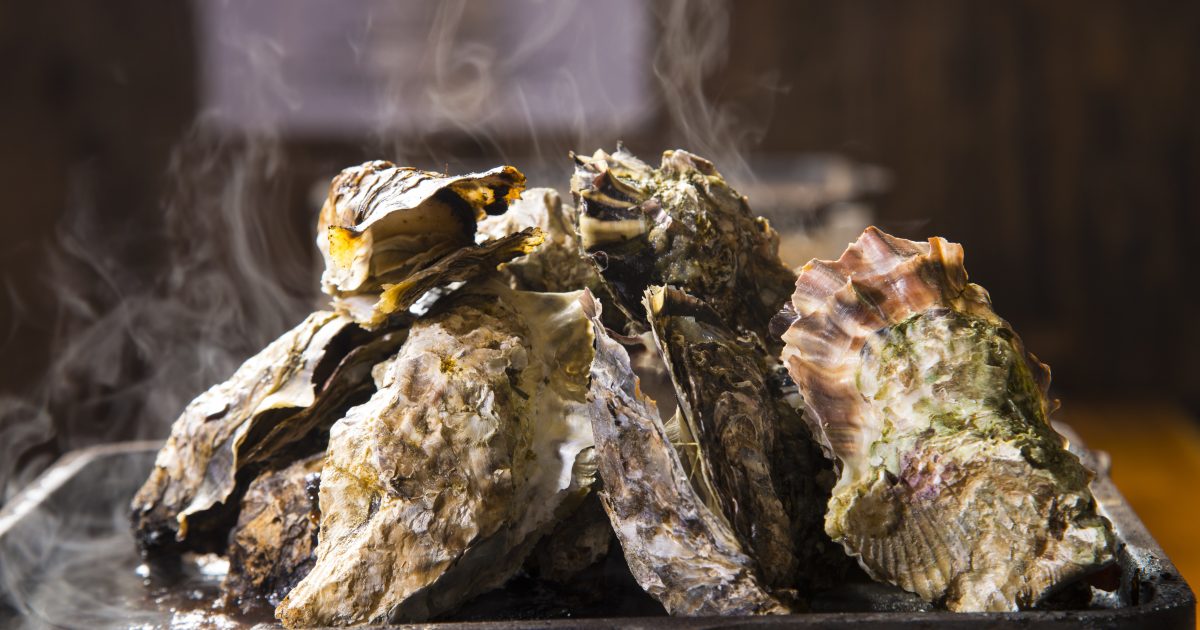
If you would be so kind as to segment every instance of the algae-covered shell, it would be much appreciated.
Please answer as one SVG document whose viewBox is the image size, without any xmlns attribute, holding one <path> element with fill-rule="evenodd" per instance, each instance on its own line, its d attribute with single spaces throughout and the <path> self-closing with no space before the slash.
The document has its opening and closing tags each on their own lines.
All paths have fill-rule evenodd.
<svg viewBox="0 0 1200 630">
<path fill-rule="evenodd" d="M 1109 523 L 1099 515 L 1088 485 L 1092 477 L 1049 424 L 1048 369 L 1027 352 L 1017 334 L 994 311 L 984 289 L 968 282 L 960 246 L 935 237 L 925 244 L 899 239 L 871 227 L 835 262 L 812 261 L 801 270 L 791 302 L 778 321 L 785 325 L 783 359 L 807 402 L 812 432 L 841 469 L 826 518 L 826 529 L 876 579 L 888 581 L 959 612 L 1015 610 L 1032 606 L 1055 587 L 1113 562 L 1114 539 Z"/>
<path fill-rule="evenodd" d="M 497 167 L 482 173 L 451 176 L 396 165 L 385 161 L 373 161 L 344 170 L 334 178 L 319 218 L 317 244 L 326 264 L 321 285 L 327 294 L 336 295 L 374 290 L 393 277 L 404 277 L 451 250 L 474 243 L 476 222 L 489 214 L 500 214 L 519 196 L 525 185 L 525 176 L 512 166 Z"/>
</svg>

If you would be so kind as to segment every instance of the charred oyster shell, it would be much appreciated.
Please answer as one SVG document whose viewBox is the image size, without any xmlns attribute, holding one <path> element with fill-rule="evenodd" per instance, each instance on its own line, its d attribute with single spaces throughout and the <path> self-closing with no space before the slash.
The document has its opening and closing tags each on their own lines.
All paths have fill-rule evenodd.
<svg viewBox="0 0 1200 630">
<path fill-rule="evenodd" d="M 985 289 L 967 282 L 962 247 L 937 237 L 921 243 L 898 239 L 871 227 L 835 262 L 812 261 L 801 270 L 791 304 L 780 317 L 787 325 L 783 358 L 809 406 L 809 424 L 829 455 L 837 459 L 841 473 L 827 512 L 826 529 L 871 575 L 959 611 L 1010 611 L 1032 606 L 1055 587 L 1113 562 L 1114 537 L 1087 486 L 1092 477 L 1049 424 L 1048 369 L 1027 351 L 1013 329 L 994 312 Z"/>
<path fill-rule="evenodd" d="M 612 155 L 599 150 L 591 157 L 574 156 L 577 164 L 570 188 L 577 199 L 581 243 L 595 258 L 619 297 L 619 308 L 631 314 L 637 324 L 645 324 L 640 305 L 645 290 L 652 285 L 672 285 L 707 302 L 730 328 L 753 332 L 776 353 L 779 343 L 767 334 L 768 323 L 790 295 L 795 276 L 778 257 L 778 236 L 765 219 L 753 215 L 745 198 L 727 184 L 711 162 L 682 150 L 664 152 L 660 168 L 654 169 L 620 147 Z"/>
<path fill-rule="evenodd" d="M 710 509 L 689 479 L 689 472 L 673 445 L 653 403 L 642 395 L 624 349 L 607 335 L 600 322 L 599 305 L 589 294 L 582 299 L 595 324 L 596 358 L 592 366 L 592 424 L 598 466 L 603 482 L 600 496 L 624 552 L 629 568 L 640 585 L 673 615 L 716 615 L 785 614 L 790 609 L 765 588 L 759 569 L 721 513 Z"/>
<path fill-rule="evenodd" d="M 132 501 L 132 521 L 141 551 L 150 557 L 179 550 L 220 551 L 224 547 L 226 532 L 234 523 L 239 495 L 258 472 L 270 466 L 282 466 L 324 448 L 324 431 L 348 407 L 373 388 L 369 375 L 371 365 L 396 349 L 403 338 L 403 332 L 372 335 L 336 313 L 322 311 L 313 314 L 243 364 L 228 381 L 216 385 L 190 403 L 172 427 L 171 435 L 158 455 L 154 471 Z"/>
<path fill-rule="evenodd" d="M 268 471 L 258 476 L 250 485 L 242 501 L 237 524 L 230 534 L 228 551 L 229 571 L 222 584 L 223 597 L 227 603 L 248 611 L 263 601 L 274 607 L 292 587 L 306 575 L 314 563 L 320 515 L 317 492 L 324 454 L 320 453 L 301 460 L 279 471 Z"/>
<path fill-rule="evenodd" d="M 408 277 L 431 261 L 459 248 L 474 244 L 477 221 L 489 214 L 500 214 L 519 196 L 525 185 L 525 176 L 512 166 L 503 166 L 478 174 L 448 176 L 395 165 L 385 161 L 374 161 L 344 170 L 334 178 L 319 218 L 317 244 L 326 264 L 322 280 L 323 288 L 330 296 L 382 290 L 382 283 Z"/>
<path fill-rule="evenodd" d="M 425 619 L 450 610 L 475 595 L 500 585 L 517 571 L 535 542 L 583 499 L 594 478 L 588 398 L 593 330 L 573 294 L 522 293 L 493 283 L 487 288 L 462 289 L 412 325 L 408 340 L 395 357 L 375 368 L 378 393 L 333 426 L 320 491 L 322 519 L 316 566 L 277 608 L 276 615 L 289 627 Z"/>
</svg>

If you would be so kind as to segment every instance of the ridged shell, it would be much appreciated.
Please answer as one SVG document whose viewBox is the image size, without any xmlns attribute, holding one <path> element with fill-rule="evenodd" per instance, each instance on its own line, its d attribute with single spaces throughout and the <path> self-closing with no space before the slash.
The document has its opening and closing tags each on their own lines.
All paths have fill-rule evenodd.
<svg viewBox="0 0 1200 630">
<path fill-rule="evenodd" d="M 620 147 L 612 155 L 599 150 L 591 157 L 575 156 L 577 167 L 570 186 L 578 204 L 580 234 L 584 247 L 593 254 L 619 299 L 617 306 L 630 316 L 632 332 L 641 331 L 645 315 L 639 307 L 644 291 L 651 285 L 672 285 L 708 303 L 731 329 L 753 332 L 776 353 L 779 342 L 767 335 L 767 323 L 786 301 L 794 282 L 794 276 L 778 257 L 778 235 L 765 220 L 754 215 L 745 198 L 730 187 L 710 161 L 682 150 L 664 152 L 660 167 L 655 170 Z"/>
<path fill-rule="evenodd" d="M 474 242 L 476 222 L 488 214 L 500 214 L 519 196 L 525 185 L 525 176 L 512 166 L 501 166 L 482 173 L 457 176 L 448 176 L 395 165 L 385 161 L 374 161 L 344 170 L 334 178 L 319 218 L 317 244 L 327 265 L 321 280 L 323 288 L 330 296 L 376 290 L 393 277 L 405 277 L 449 251 Z"/>
<path fill-rule="evenodd" d="M 755 564 L 724 517 L 710 509 L 689 480 L 689 471 L 673 446 L 653 402 L 643 396 L 624 349 L 606 334 L 600 321 L 599 305 L 588 293 L 582 301 L 595 323 L 596 358 L 592 366 L 592 425 L 596 448 L 596 459 L 603 482 L 601 498 L 635 580 L 674 616 L 785 614 L 790 610 L 765 588 Z"/>
<path fill-rule="evenodd" d="M 395 350 L 403 339 L 403 333 L 368 334 L 346 318 L 324 311 L 313 314 L 240 366 L 233 376 L 194 399 L 172 426 L 171 435 L 157 457 L 155 468 L 131 504 L 135 535 L 143 552 L 151 556 L 178 549 L 220 550 L 236 516 L 237 496 L 263 467 L 287 463 L 324 447 L 323 433 L 356 396 L 371 390 L 370 365 Z"/>
<path fill-rule="evenodd" d="M 1054 587 L 1113 561 L 1113 535 L 1088 488 L 1091 476 L 1049 425 L 1048 369 L 1026 351 L 1017 334 L 993 312 L 987 292 L 967 281 L 962 248 L 937 237 L 924 244 L 898 239 L 871 227 L 835 262 L 812 261 L 801 270 L 790 307 L 779 316 L 787 324 L 783 357 L 808 406 L 811 430 L 842 469 L 826 518 L 826 531 L 856 557 L 870 574 L 959 611 L 1012 610 L 1032 606 Z"/>
<path fill-rule="evenodd" d="M 459 290 L 413 324 L 408 340 L 395 357 L 375 368 L 378 393 L 333 426 L 320 489 L 322 520 L 316 566 L 277 608 L 277 615 L 288 627 L 421 620 L 452 610 L 475 595 L 503 584 L 518 570 L 536 541 L 580 502 L 594 480 L 588 396 L 590 366 L 593 358 L 591 323 L 582 313 L 575 294 L 523 293 L 496 284 Z"/>
</svg>

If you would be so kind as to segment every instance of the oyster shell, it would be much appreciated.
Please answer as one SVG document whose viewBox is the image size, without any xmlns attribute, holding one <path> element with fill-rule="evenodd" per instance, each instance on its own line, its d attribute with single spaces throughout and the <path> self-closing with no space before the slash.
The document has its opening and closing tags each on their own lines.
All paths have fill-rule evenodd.
<svg viewBox="0 0 1200 630">
<path fill-rule="evenodd" d="M 228 550 L 229 570 L 222 584 L 222 593 L 226 602 L 247 611 L 263 600 L 273 606 L 311 569 L 315 556 L 320 513 L 317 500 L 317 491 L 324 454 L 320 453 L 298 461 L 281 470 L 264 472 L 251 482 L 242 501 L 237 524 L 230 533 Z"/>
<path fill-rule="evenodd" d="M 577 164 L 570 188 L 577 199 L 582 245 L 595 256 L 619 298 L 619 306 L 638 324 L 645 323 L 639 306 L 645 290 L 652 285 L 672 285 L 707 302 L 730 328 L 752 332 L 776 354 L 779 342 L 767 334 L 768 323 L 788 298 L 794 283 L 794 275 L 778 257 L 778 236 L 765 219 L 753 215 L 745 199 L 726 183 L 711 162 L 682 150 L 664 152 L 660 168 L 655 170 L 620 147 L 612 155 L 599 150 L 591 157 L 574 156 Z"/>
<path fill-rule="evenodd" d="M 381 161 L 373 161 L 344 170 L 332 180 L 328 196 L 319 216 L 317 244 L 326 263 L 321 283 L 326 293 L 334 296 L 381 290 L 383 283 L 409 277 L 417 270 L 449 252 L 474 244 L 476 222 L 488 214 L 500 214 L 519 196 L 525 185 L 525 176 L 511 166 L 498 167 L 482 173 L 459 176 L 446 176 Z"/>
<path fill-rule="evenodd" d="M 395 349 L 403 339 L 403 333 L 369 334 L 344 317 L 322 310 L 311 315 L 241 366 L 228 381 L 218 384 L 192 401 L 173 425 L 171 435 L 157 457 L 154 470 L 131 503 L 132 519 L 139 546 L 148 557 L 184 549 L 219 552 L 224 546 L 226 533 L 236 518 L 237 499 L 253 477 L 268 464 L 286 464 L 324 447 L 323 432 L 350 404 L 373 387 L 369 377 L 370 364 Z"/>
<path fill-rule="evenodd" d="M 799 582 L 807 586 L 822 560 L 822 547 L 831 548 L 820 524 L 830 491 L 814 481 L 823 474 L 829 478 L 830 465 L 812 441 L 799 411 L 788 404 L 773 378 L 774 359 L 763 354 L 751 340 L 737 337 L 705 303 L 673 287 L 651 287 L 646 294 L 648 319 L 663 358 L 671 372 L 680 403 L 680 448 L 694 471 L 692 478 L 710 508 L 724 515 L 757 562 L 764 579 L 772 588 L 792 588 Z"/>
<path fill-rule="evenodd" d="M 333 427 L 320 490 L 322 519 L 316 566 L 279 605 L 275 614 L 289 627 L 425 619 L 451 609 L 475 595 L 500 585 L 517 571 L 536 541 L 582 500 L 594 478 L 587 392 L 592 353 L 592 328 L 573 294 L 523 293 L 493 283 L 485 287 L 463 288 L 413 324 L 408 340 L 395 357 L 375 369 L 378 392 L 366 403 L 353 409 Z"/>
<path fill-rule="evenodd" d="M 431 290 L 485 275 L 496 270 L 497 266 L 504 262 L 531 252 L 543 242 L 544 235 L 537 227 L 528 229 L 477 245 L 467 245 L 449 251 L 426 266 L 415 270 L 407 277 L 383 284 L 380 293 L 366 293 L 334 297 L 333 304 L 336 309 L 367 329 L 374 330 L 384 326 L 398 313 L 402 318 L 406 311 Z"/>
<path fill-rule="evenodd" d="M 835 262 L 812 261 L 801 270 L 790 306 L 783 314 L 784 360 L 809 406 L 808 420 L 815 435 L 841 468 L 826 519 L 826 531 L 846 548 L 875 579 L 887 581 L 958 611 L 1008 611 L 1032 606 L 1055 587 L 1112 562 L 1114 537 L 1087 486 L 1092 477 L 1049 424 L 1048 369 L 1026 351 L 1019 337 L 993 310 L 985 289 L 968 283 L 960 246 L 936 237 L 921 243 L 898 239 L 871 227 Z"/>
<path fill-rule="evenodd" d="M 485 218 L 479 222 L 477 240 L 503 238 L 519 231 L 536 228 L 546 235 L 544 244 L 526 255 L 504 264 L 501 269 L 514 289 L 553 292 L 573 291 L 593 286 L 600 279 L 594 264 L 585 254 L 574 223 L 574 209 L 564 204 L 556 190 L 545 188 L 532 188 L 523 192 L 521 198 L 510 205 L 506 213 Z"/>
<path fill-rule="evenodd" d="M 710 509 L 689 480 L 689 472 L 670 440 L 653 402 L 642 396 L 625 350 L 607 335 L 600 321 L 600 305 L 588 294 L 582 300 L 595 325 L 596 358 L 592 366 L 592 423 L 598 467 L 603 483 L 600 496 L 622 547 L 628 566 L 640 585 L 673 615 L 715 615 L 782 614 L 790 610 L 764 587 L 758 568 L 720 512 Z"/>
</svg>

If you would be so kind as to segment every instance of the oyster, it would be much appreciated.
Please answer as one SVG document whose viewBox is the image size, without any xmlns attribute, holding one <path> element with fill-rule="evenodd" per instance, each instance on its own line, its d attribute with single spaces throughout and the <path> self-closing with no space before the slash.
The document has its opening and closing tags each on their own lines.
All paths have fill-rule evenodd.
<svg viewBox="0 0 1200 630">
<path fill-rule="evenodd" d="M 664 152 L 660 168 L 655 170 L 620 147 L 612 155 L 599 150 L 591 157 L 575 156 L 577 167 L 570 186 L 579 206 L 579 226 L 583 247 L 596 257 L 605 277 L 620 298 L 616 305 L 632 317 L 635 329 L 645 322 L 639 306 L 645 290 L 652 285 L 672 285 L 707 302 L 729 328 L 752 332 L 776 354 L 779 342 L 767 334 L 768 323 L 790 295 L 795 275 L 778 259 L 778 236 L 765 219 L 753 215 L 745 199 L 726 183 L 711 162 L 682 150 Z"/>
<path fill-rule="evenodd" d="M 569 205 L 565 206 L 556 190 L 545 188 L 533 188 L 524 191 L 521 198 L 512 204 L 505 214 L 487 217 L 479 222 L 477 239 L 500 239 L 521 231 L 536 228 L 546 235 L 544 244 L 530 253 L 505 264 L 502 269 L 514 289 L 555 292 L 576 290 L 593 286 L 599 279 L 595 265 L 585 254 L 574 224 L 574 211 Z"/>
<path fill-rule="evenodd" d="M 408 340 L 395 357 L 375 368 L 378 391 L 367 403 L 353 409 L 333 427 L 320 489 L 321 531 L 315 567 L 280 604 L 275 614 L 289 627 L 425 619 L 450 610 L 475 595 L 501 585 L 518 570 L 536 541 L 582 500 L 594 480 L 588 398 L 593 329 L 577 302 L 578 295 L 516 292 L 494 283 L 461 289 L 413 324 Z"/>
<path fill-rule="evenodd" d="M 705 303 L 673 287 L 651 287 L 645 296 L 648 318 L 663 358 L 672 374 L 680 405 L 680 447 L 694 469 L 692 479 L 710 508 L 724 515 L 757 562 L 764 579 L 772 588 L 791 588 L 816 570 L 826 538 L 820 526 L 829 491 L 814 482 L 830 465 L 813 444 L 799 412 L 785 402 L 783 394 L 772 381 L 774 359 L 761 353 L 752 341 L 737 337 Z M 806 555 L 801 573 L 800 554 Z"/>
<path fill-rule="evenodd" d="M 247 611 L 262 600 L 274 606 L 312 567 L 317 539 L 320 513 L 317 500 L 317 491 L 324 454 L 320 453 L 298 461 L 281 470 L 265 472 L 252 481 L 243 499 L 237 524 L 230 534 L 228 551 L 229 571 L 222 585 L 223 596 L 226 602 Z"/>
<path fill-rule="evenodd" d="M 710 509 L 689 480 L 689 473 L 670 440 L 653 402 L 642 396 L 625 350 L 605 333 L 600 321 L 600 305 L 588 294 L 582 302 L 595 323 L 596 358 L 592 366 L 592 423 L 598 467 L 603 483 L 600 495 L 624 552 L 629 568 L 640 585 L 673 615 L 783 614 L 790 609 L 765 588 L 758 568 L 721 512 Z"/>
<path fill-rule="evenodd" d="M 287 463 L 324 448 L 323 431 L 349 406 L 373 387 L 369 377 L 370 364 L 394 350 L 404 338 L 402 333 L 369 334 L 344 317 L 325 311 L 314 313 L 242 365 L 228 381 L 215 386 L 192 401 L 172 427 L 171 435 L 159 454 L 153 471 L 130 505 L 136 537 L 143 552 L 150 557 L 180 549 L 219 551 L 224 547 L 226 533 L 236 518 L 237 497 L 259 470 L 271 463 Z"/>
<path fill-rule="evenodd" d="M 498 167 L 483 173 L 460 176 L 446 176 L 381 161 L 374 161 L 344 170 L 332 180 L 328 196 L 319 216 L 317 245 L 325 261 L 322 286 L 326 293 L 334 296 L 381 290 L 383 283 L 406 278 L 443 255 L 475 242 L 476 221 L 489 214 L 500 214 L 519 196 L 525 185 L 525 176 L 511 166 Z"/>
<path fill-rule="evenodd" d="M 786 324 L 784 360 L 809 406 L 808 420 L 815 435 L 841 468 L 826 517 L 826 532 L 845 547 L 875 579 L 887 581 L 958 611 L 1011 611 L 1032 606 L 1054 588 L 1113 562 L 1114 536 L 1088 488 L 1092 476 L 1050 426 L 1049 370 L 1029 353 L 1010 326 L 994 313 L 985 289 L 968 283 L 960 246 L 935 237 L 925 244 L 898 239 L 871 227 L 835 262 L 811 261 L 801 271 L 791 303 L 780 318 Z"/>
</svg>

